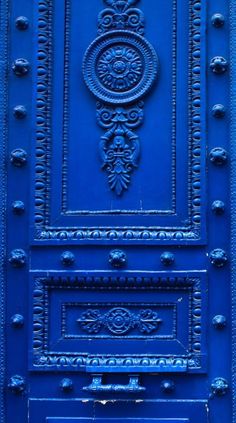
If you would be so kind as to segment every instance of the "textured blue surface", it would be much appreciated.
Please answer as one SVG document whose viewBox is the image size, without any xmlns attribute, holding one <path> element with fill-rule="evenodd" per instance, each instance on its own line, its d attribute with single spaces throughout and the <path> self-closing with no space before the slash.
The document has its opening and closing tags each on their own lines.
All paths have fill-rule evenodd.
<svg viewBox="0 0 236 423">
<path fill-rule="evenodd" d="M 2 211 L 0 225 L 1 254 L 0 285 L 0 369 L 0 423 L 69 423 L 78 422 L 119 423 L 124 421 L 169 423 L 236 423 L 235 386 L 235 322 L 236 318 L 235 267 L 235 217 L 236 187 L 235 160 L 236 8 L 232 0 L 229 8 L 224 0 L 172 0 L 164 3 L 158 0 L 40 0 L 34 1 L 0 1 L 0 81 L 1 177 L 0 198 Z M 225 19 L 212 17 L 219 12 Z M 231 176 L 231 204 L 229 185 Z"/>
</svg>

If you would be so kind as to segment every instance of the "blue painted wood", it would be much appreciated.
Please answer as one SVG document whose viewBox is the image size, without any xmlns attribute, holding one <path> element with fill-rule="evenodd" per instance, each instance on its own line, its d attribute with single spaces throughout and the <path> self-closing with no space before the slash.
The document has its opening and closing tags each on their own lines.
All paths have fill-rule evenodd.
<svg viewBox="0 0 236 423">
<path fill-rule="evenodd" d="M 233 394 L 235 388 L 234 359 L 234 280 L 234 108 L 234 82 L 235 6 L 229 10 L 225 0 L 173 0 L 165 3 L 155 0 L 97 0 L 63 1 L 39 0 L 34 2 L 10 0 L 10 16 L 7 3 L 0 2 L 2 91 L 0 112 L 2 133 L 0 177 L 2 182 L 0 193 L 2 208 L 0 234 L 2 240 L 0 282 L 1 290 L 0 315 L 5 327 L 0 325 L 1 348 L 0 353 L 1 423 L 60 423 L 78 421 L 139 421 L 210 423 L 232 422 L 235 418 Z M 231 252 L 229 247 L 231 214 L 233 224 Z M 232 185 L 232 208 L 230 212 L 230 170 Z M 229 43 L 229 19 L 233 30 Z M 232 88 L 229 96 L 230 74 Z M 7 155 L 5 142 L 8 133 Z M 233 319 L 231 314 L 231 290 Z"/>
</svg>

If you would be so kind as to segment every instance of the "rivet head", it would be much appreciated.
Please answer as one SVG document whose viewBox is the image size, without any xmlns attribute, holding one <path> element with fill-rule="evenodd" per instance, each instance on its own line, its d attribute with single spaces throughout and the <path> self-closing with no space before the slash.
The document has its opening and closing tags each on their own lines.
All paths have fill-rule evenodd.
<svg viewBox="0 0 236 423">
<path fill-rule="evenodd" d="M 225 20 L 224 16 L 220 13 L 216 13 L 212 16 L 211 20 L 212 24 L 215 28 L 222 28 L 220 27 L 224 26 Z"/>
<path fill-rule="evenodd" d="M 23 267 L 26 263 L 26 255 L 24 251 L 25 250 L 19 249 L 14 249 L 16 250 L 11 251 L 9 259 L 9 263 L 14 267 Z"/>
<path fill-rule="evenodd" d="M 175 259 L 175 257 L 173 253 L 169 252 L 163 252 L 161 255 L 161 261 L 165 266 L 169 266 L 174 263 Z"/>
<path fill-rule="evenodd" d="M 175 383 L 171 380 L 163 380 L 161 384 L 161 390 L 165 393 L 172 393 L 175 389 Z"/>
<path fill-rule="evenodd" d="M 61 255 L 61 261 L 64 266 L 69 266 L 73 265 L 74 261 L 75 261 L 75 257 L 73 253 L 69 251 L 64 251 Z"/>
<path fill-rule="evenodd" d="M 19 329 L 17 328 L 22 328 L 24 324 L 24 318 L 23 316 L 19 314 L 16 314 L 11 317 L 11 323 L 12 327 L 16 328 Z"/>
<path fill-rule="evenodd" d="M 225 316 L 221 315 L 216 315 L 212 320 L 212 322 L 213 326 L 217 329 L 224 329 L 226 325 L 227 321 Z"/>
<path fill-rule="evenodd" d="M 21 394 L 25 389 L 25 382 L 24 378 L 18 375 L 15 375 L 11 377 L 8 384 L 8 387 L 11 392 L 15 394 Z"/>
<path fill-rule="evenodd" d="M 12 69 L 15 74 L 15 75 L 20 77 L 25 76 L 29 73 L 30 69 L 30 65 L 28 60 L 23 58 L 19 58 L 14 61 L 12 65 Z"/>
<path fill-rule="evenodd" d="M 229 385 L 226 379 L 222 378 L 215 378 L 212 383 L 211 386 L 211 390 L 213 395 L 218 396 L 224 396 L 227 392 L 229 388 Z"/>
<path fill-rule="evenodd" d="M 22 105 L 19 105 L 15 106 L 13 110 L 13 114 L 16 119 L 24 119 L 26 117 L 27 113 L 26 107 Z"/>
<path fill-rule="evenodd" d="M 223 118 L 225 115 L 226 109 L 225 111 L 225 106 L 221 104 L 215 104 L 212 108 L 212 115 L 216 118 Z"/>
<path fill-rule="evenodd" d="M 222 166 L 226 164 L 228 158 L 228 154 L 227 154 L 226 150 L 220 147 L 214 147 L 210 152 L 210 156 L 209 154 L 210 160 L 213 164 L 218 166 Z"/>
<path fill-rule="evenodd" d="M 226 253 L 224 250 L 217 248 L 219 249 L 215 249 L 212 251 L 211 252 L 209 256 L 211 264 L 212 264 L 216 267 L 220 268 L 226 265 L 226 264 L 228 260 Z"/>
<path fill-rule="evenodd" d="M 18 16 L 15 22 L 16 28 L 20 30 L 24 30 L 28 29 L 29 25 L 29 21 L 27 17 L 23 16 L 19 16 L 19 18 Z"/>
<path fill-rule="evenodd" d="M 22 167 L 26 164 L 27 160 L 27 153 L 23 149 L 19 148 L 12 151 L 10 156 L 10 160 L 13 166 L 14 165 L 16 167 Z"/>
<path fill-rule="evenodd" d="M 112 250 L 109 255 L 109 262 L 112 266 L 112 267 L 116 268 L 120 268 L 125 266 L 127 262 L 127 257 L 124 251 L 120 250 L 116 249 L 118 250 Z"/>
<path fill-rule="evenodd" d="M 226 59 L 224 57 L 220 56 L 215 56 L 217 57 L 212 58 L 210 64 L 210 69 L 211 69 L 213 73 L 217 74 L 217 75 L 225 73 L 228 67 L 228 63 Z"/>
<path fill-rule="evenodd" d="M 25 206 L 23 201 L 17 200 L 12 203 L 12 209 L 14 213 L 14 214 L 19 215 L 23 214 L 25 210 Z"/>
<path fill-rule="evenodd" d="M 64 378 L 60 383 L 60 388 L 63 392 L 67 393 L 72 391 L 73 389 L 73 384 L 72 380 L 68 378 Z"/>
<path fill-rule="evenodd" d="M 215 200 L 212 204 L 212 210 L 216 215 L 220 215 L 224 214 L 225 210 L 225 205 L 223 201 L 219 200 Z"/>
</svg>

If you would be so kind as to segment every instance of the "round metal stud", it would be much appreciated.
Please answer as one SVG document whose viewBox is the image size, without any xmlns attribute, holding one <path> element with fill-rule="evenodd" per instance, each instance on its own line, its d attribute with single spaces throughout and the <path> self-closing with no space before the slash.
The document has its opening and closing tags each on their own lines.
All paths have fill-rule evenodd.
<svg viewBox="0 0 236 423">
<path fill-rule="evenodd" d="M 213 57 L 210 63 L 210 68 L 212 71 L 214 73 L 218 75 L 225 73 L 228 67 L 228 63 L 226 59 L 224 57 L 220 56 Z"/>
<path fill-rule="evenodd" d="M 173 264 L 175 260 L 175 257 L 173 253 L 169 252 L 165 252 L 161 254 L 161 261 L 165 266 L 169 266 Z"/>
<path fill-rule="evenodd" d="M 15 375 L 11 377 L 8 384 L 8 387 L 11 392 L 15 394 L 21 394 L 25 389 L 25 381 L 23 377 L 18 375 Z"/>
<path fill-rule="evenodd" d="M 24 119 L 26 117 L 27 113 L 26 107 L 22 105 L 19 105 L 15 106 L 13 110 L 13 114 L 16 119 Z"/>
<path fill-rule="evenodd" d="M 25 250 L 19 249 L 15 249 L 10 253 L 9 262 L 13 267 L 23 267 L 26 263 L 26 255 L 24 251 Z"/>
<path fill-rule="evenodd" d="M 75 260 L 75 257 L 73 253 L 69 251 L 64 251 L 61 255 L 61 261 L 63 265 L 69 267 L 67 266 L 72 266 Z"/>
<path fill-rule="evenodd" d="M 120 268 L 125 266 L 127 262 L 127 257 L 124 251 L 120 250 L 117 249 L 110 252 L 109 257 L 109 262 L 112 266 L 112 267 L 116 268 Z"/>
<path fill-rule="evenodd" d="M 161 390 L 165 393 L 172 393 L 175 389 L 175 383 L 171 380 L 163 380 L 161 384 Z"/>
<path fill-rule="evenodd" d="M 216 315 L 212 320 L 212 322 L 213 326 L 217 329 L 224 329 L 226 325 L 226 323 L 227 321 L 225 316 L 221 315 Z"/>
<path fill-rule="evenodd" d="M 228 260 L 226 253 L 224 250 L 217 248 L 219 249 L 215 249 L 212 251 L 211 252 L 209 256 L 211 264 L 218 268 L 221 268 L 226 265 L 226 264 Z"/>
<path fill-rule="evenodd" d="M 212 204 L 212 210 L 216 215 L 220 215 L 224 214 L 225 210 L 225 205 L 223 201 L 219 200 L 215 200 Z"/>
<path fill-rule="evenodd" d="M 226 109 L 225 111 L 225 106 L 221 104 L 215 104 L 212 108 L 212 115 L 216 118 L 223 118 L 225 115 Z"/>
<path fill-rule="evenodd" d="M 64 378 L 60 383 L 60 388 L 63 392 L 67 393 L 72 391 L 73 389 L 73 384 L 72 380 L 68 378 Z"/>
<path fill-rule="evenodd" d="M 222 378 L 215 378 L 212 383 L 211 386 L 211 390 L 213 395 L 218 396 L 224 396 L 227 392 L 229 388 L 229 385 L 226 379 Z"/>
<path fill-rule="evenodd" d="M 19 30 L 27 30 L 29 26 L 29 21 L 27 17 L 23 16 L 19 16 L 19 18 L 18 16 L 15 22 L 16 28 Z"/>
<path fill-rule="evenodd" d="M 22 328 L 24 324 L 24 318 L 23 316 L 19 314 L 16 314 L 11 317 L 11 323 L 12 327 L 16 328 L 17 329 Z"/>
<path fill-rule="evenodd" d="M 215 28 L 220 28 L 224 26 L 225 20 L 224 16 L 220 13 L 216 13 L 212 16 L 211 20 L 212 24 Z"/>
<path fill-rule="evenodd" d="M 15 74 L 15 75 L 20 77 L 25 76 L 29 73 L 30 69 L 30 65 L 28 60 L 23 58 L 19 58 L 14 61 L 12 65 L 12 69 Z"/>
<path fill-rule="evenodd" d="M 209 155 L 210 159 L 210 160 L 213 164 L 218 166 L 222 166 L 226 164 L 228 158 L 228 154 L 227 154 L 226 150 L 221 147 L 216 147 L 211 150 Z"/>
<path fill-rule="evenodd" d="M 23 201 L 17 200 L 12 203 L 12 209 L 14 213 L 14 214 L 19 215 L 23 214 L 25 210 L 25 206 Z"/>
<path fill-rule="evenodd" d="M 20 148 L 19 148 L 12 151 L 10 156 L 10 160 L 13 166 L 14 165 L 16 167 L 21 167 L 25 165 L 27 161 L 27 155 L 26 151 Z"/>
</svg>

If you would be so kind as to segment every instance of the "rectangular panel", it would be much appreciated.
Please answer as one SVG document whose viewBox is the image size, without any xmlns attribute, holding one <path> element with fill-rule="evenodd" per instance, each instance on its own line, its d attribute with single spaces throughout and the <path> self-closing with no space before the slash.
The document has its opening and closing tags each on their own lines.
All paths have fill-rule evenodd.
<svg viewBox="0 0 236 423">
<path fill-rule="evenodd" d="M 131 273 L 127 276 L 115 277 L 106 273 L 87 276 L 82 273 L 76 276 L 56 276 L 47 277 L 40 275 L 34 279 L 33 304 L 33 346 L 32 365 L 34 369 L 49 370 L 56 366 L 57 370 L 63 370 L 65 365 L 72 370 L 85 370 L 91 372 L 124 372 L 132 370 L 141 372 L 204 371 L 206 350 L 205 340 L 206 288 L 204 274 L 163 277 L 157 273 L 147 275 Z"/>
<path fill-rule="evenodd" d="M 137 22 L 132 27 L 130 18 L 123 28 L 121 22 L 133 12 L 129 8 L 126 15 L 120 13 L 118 29 L 114 20 L 112 26 L 115 46 L 120 42 L 124 49 L 115 61 L 130 70 L 129 55 L 132 51 L 137 76 L 129 81 L 123 78 L 127 85 L 124 90 L 115 87 L 122 69 L 111 68 L 111 63 L 106 64 L 106 50 L 113 53 L 108 21 L 115 19 L 115 10 L 106 8 L 103 1 L 96 0 L 75 2 L 68 0 L 53 8 L 50 1 L 47 5 L 47 13 L 39 7 L 38 18 L 46 23 L 40 27 L 38 42 L 39 60 L 35 74 L 38 86 L 36 115 L 37 119 L 36 146 L 35 220 L 36 230 L 33 236 L 40 240 L 60 240 L 99 242 L 121 240 L 128 242 L 178 242 L 185 241 L 205 242 L 205 221 L 201 199 L 204 195 L 204 125 L 205 48 L 201 34 L 205 30 L 195 22 L 204 22 L 204 7 L 194 8 L 191 0 L 172 0 L 163 7 L 155 0 L 137 5 L 135 18 Z M 135 78 L 148 78 L 148 58 L 152 53 L 158 56 L 158 72 L 155 83 L 147 95 Z M 98 53 L 98 69 L 93 70 L 95 80 L 104 85 L 104 92 L 96 94 L 100 102 L 89 91 L 95 89 L 89 81 L 90 56 Z M 114 90 L 114 103 L 103 101 L 108 82 L 101 69 L 102 64 L 108 66 Z M 138 101 L 123 104 L 119 96 L 128 95 L 131 84 Z M 117 36 L 122 36 L 123 29 L 129 29 L 129 39 L 117 41 Z M 99 53 L 100 43 L 104 52 L 105 56 Z M 41 39 L 47 40 L 42 46 Z M 102 47 L 106 42 L 110 47 Z M 184 19 L 186 26 L 180 23 Z"/>
<path fill-rule="evenodd" d="M 123 423 L 125 419 L 119 420 L 121 419 L 93 419 L 73 418 L 47 418 L 46 421 L 48 423 Z M 189 422 L 189 419 L 129 419 L 129 423 L 185 423 Z"/>
</svg>

